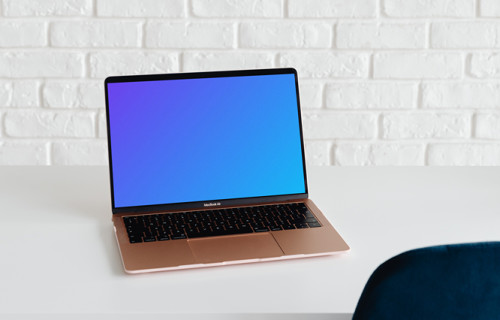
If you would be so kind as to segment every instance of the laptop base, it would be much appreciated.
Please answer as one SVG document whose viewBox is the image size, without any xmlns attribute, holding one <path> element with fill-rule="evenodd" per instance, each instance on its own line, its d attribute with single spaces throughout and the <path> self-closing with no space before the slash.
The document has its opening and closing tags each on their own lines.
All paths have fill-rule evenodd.
<svg viewBox="0 0 500 320">
<path fill-rule="evenodd" d="M 323 226 L 319 228 L 300 229 L 273 231 L 258 233 L 231 235 L 191 239 L 183 239 L 160 242 L 130 243 L 125 228 L 123 217 L 127 214 L 114 214 L 113 219 L 115 231 L 125 271 L 129 273 L 138 273 L 207 267 L 236 264 L 271 261 L 318 256 L 347 252 L 350 248 L 310 199 L 300 201 L 307 206 Z M 276 203 L 261 203 L 263 205 Z"/>
</svg>

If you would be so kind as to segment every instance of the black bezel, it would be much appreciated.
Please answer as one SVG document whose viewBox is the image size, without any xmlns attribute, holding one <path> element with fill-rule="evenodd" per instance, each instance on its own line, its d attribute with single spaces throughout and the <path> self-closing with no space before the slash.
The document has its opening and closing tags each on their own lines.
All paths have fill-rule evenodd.
<svg viewBox="0 0 500 320">
<path fill-rule="evenodd" d="M 114 76 L 106 78 L 104 82 L 105 90 L 108 152 L 110 179 L 112 210 L 113 214 L 124 213 L 153 212 L 171 210 L 206 209 L 214 209 L 218 207 L 205 207 L 204 204 L 208 202 L 220 202 L 220 206 L 233 206 L 264 202 L 283 201 L 308 198 L 308 191 L 306 170 L 304 144 L 302 130 L 302 124 L 300 104 L 297 71 L 293 68 L 277 68 L 273 69 L 238 70 L 228 71 L 221 71 L 203 72 L 162 74 L 140 75 Z M 108 96 L 108 83 L 168 80 L 206 78 L 246 76 L 261 75 L 272 75 L 274 74 L 294 74 L 296 90 L 302 157 L 304 179 L 305 193 L 246 198 L 213 200 L 190 202 L 170 204 L 163 204 L 123 207 L 116 208 L 114 197 L 113 174 L 111 144 L 110 126 Z"/>
</svg>

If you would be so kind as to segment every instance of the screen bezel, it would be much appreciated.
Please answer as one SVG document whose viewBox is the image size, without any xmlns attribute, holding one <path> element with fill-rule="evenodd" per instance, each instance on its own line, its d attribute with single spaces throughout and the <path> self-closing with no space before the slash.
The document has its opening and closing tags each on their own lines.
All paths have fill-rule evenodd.
<svg viewBox="0 0 500 320">
<path fill-rule="evenodd" d="M 233 206 L 266 202 L 283 201 L 308 198 L 308 191 L 306 169 L 304 145 L 302 130 L 302 124 L 300 104 L 297 71 L 293 68 L 276 68 L 274 69 L 263 69 L 245 70 L 181 73 L 142 75 L 112 76 L 106 78 L 104 82 L 105 90 L 106 115 L 108 150 L 112 210 L 113 214 L 122 213 L 157 212 L 159 211 L 176 210 L 207 209 L 205 210 L 215 209 L 220 206 Z M 110 123 L 108 92 L 108 83 L 115 83 L 167 80 L 192 79 L 227 77 L 251 76 L 264 75 L 276 75 L 279 74 L 293 74 L 295 81 L 299 126 L 305 192 L 294 194 L 265 196 L 245 198 L 221 199 L 217 199 L 202 201 L 147 205 L 120 207 L 115 207 L 113 172 L 111 146 Z M 214 202 L 219 204 L 210 207 L 204 206 L 204 204 Z"/>
</svg>

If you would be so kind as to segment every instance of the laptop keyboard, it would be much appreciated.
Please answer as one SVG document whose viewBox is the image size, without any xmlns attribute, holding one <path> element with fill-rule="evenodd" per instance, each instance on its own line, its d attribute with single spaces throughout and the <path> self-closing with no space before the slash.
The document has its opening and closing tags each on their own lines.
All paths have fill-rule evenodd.
<svg viewBox="0 0 500 320">
<path fill-rule="evenodd" d="M 288 203 L 290 204 L 270 205 L 212 210 L 181 212 L 162 214 L 155 214 L 123 217 L 130 243 L 136 243 L 217 236 L 296 229 L 321 227 L 320 224 L 306 206 L 302 203 Z"/>
</svg>

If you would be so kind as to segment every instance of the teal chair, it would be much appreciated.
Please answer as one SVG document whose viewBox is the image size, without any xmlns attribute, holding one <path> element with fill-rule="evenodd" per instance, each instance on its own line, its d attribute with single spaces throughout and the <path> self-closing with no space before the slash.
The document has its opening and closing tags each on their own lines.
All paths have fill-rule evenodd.
<svg viewBox="0 0 500 320">
<path fill-rule="evenodd" d="M 408 251 L 392 258 L 385 262 L 376 269 L 367 282 L 359 300 L 352 320 L 379 319 L 389 320 L 394 319 L 451 319 L 455 320 L 468 319 L 500 319 L 500 242 L 483 242 L 478 243 L 447 245 L 430 247 Z"/>
</svg>

